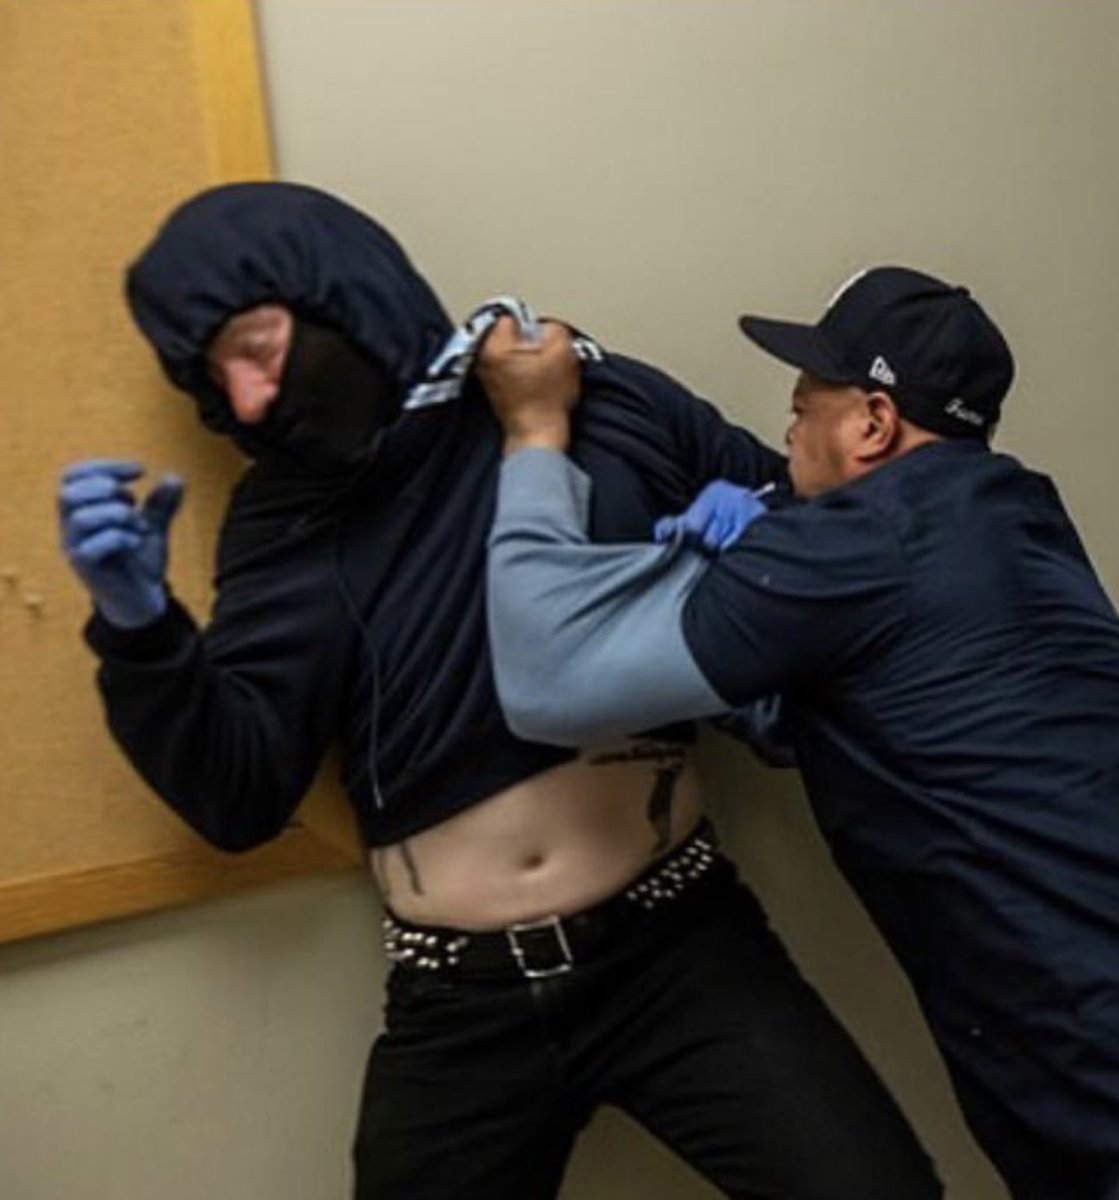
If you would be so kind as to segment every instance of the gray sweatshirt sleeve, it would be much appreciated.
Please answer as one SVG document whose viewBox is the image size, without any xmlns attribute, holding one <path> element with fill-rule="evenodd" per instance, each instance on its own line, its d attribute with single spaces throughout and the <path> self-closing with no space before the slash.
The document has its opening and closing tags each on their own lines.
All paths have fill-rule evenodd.
<svg viewBox="0 0 1119 1200">
<path fill-rule="evenodd" d="M 546 449 L 525 449 L 506 458 L 502 466 L 495 521 L 490 536 L 487 580 L 489 633 L 498 694 L 509 727 L 522 738 L 571 746 L 591 745 L 675 721 L 726 712 L 728 707 L 702 675 L 686 644 L 681 626 L 683 603 L 708 564 L 701 555 L 678 544 L 590 544 L 586 532 L 590 481 L 564 454 Z"/>
</svg>

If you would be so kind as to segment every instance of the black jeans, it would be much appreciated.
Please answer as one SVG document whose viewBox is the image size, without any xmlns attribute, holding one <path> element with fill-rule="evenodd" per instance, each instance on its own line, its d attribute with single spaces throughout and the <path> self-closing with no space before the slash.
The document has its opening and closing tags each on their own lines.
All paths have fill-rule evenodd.
<svg viewBox="0 0 1119 1200">
<path fill-rule="evenodd" d="M 729 1196 L 766 1200 L 923 1200 L 943 1195 L 936 1175 L 901 1113 L 856 1046 L 793 966 L 758 905 L 725 860 L 699 890 L 650 913 L 617 945 L 562 975 L 539 979 L 485 980 L 397 965 L 389 977 L 384 1034 L 373 1044 L 355 1144 L 356 1200 L 549 1200 L 557 1193 L 576 1136 L 600 1103 L 624 1110 Z"/>
</svg>

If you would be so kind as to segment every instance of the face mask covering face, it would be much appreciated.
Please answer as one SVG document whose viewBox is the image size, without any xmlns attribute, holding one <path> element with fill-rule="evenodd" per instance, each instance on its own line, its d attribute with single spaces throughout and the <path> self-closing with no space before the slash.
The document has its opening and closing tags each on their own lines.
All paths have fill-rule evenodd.
<svg viewBox="0 0 1119 1200">
<path fill-rule="evenodd" d="M 326 473 L 345 472 L 368 460 L 380 432 L 392 422 L 399 412 L 399 387 L 384 367 L 355 348 L 344 336 L 329 328 L 296 318 L 278 395 L 258 429 L 259 440 L 294 457 L 309 468 Z"/>
</svg>

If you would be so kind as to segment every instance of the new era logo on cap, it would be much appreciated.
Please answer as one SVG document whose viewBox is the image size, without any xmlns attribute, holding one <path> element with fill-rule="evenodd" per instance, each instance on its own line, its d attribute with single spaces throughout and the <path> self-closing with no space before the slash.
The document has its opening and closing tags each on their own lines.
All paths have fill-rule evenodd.
<svg viewBox="0 0 1119 1200">
<path fill-rule="evenodd" d="M 879 355 L 874 358 L 868 372 L 869 377 L 887 386 L 894 386 L 897 382 L 896 375 L 883 356 Z"/>
<path fill-rule="evenodd" d="M 825 382 L 888 390 L 900 413 L 914 424 L 945 436 L 988 437 L 998 420 L 1001 402 L 1013 379 L 1014 367 L 1011 353 L 999 330 L 967 290 L 907 268 L 888 266 L 868 269 L 853 276 L 838 291 L 815 326 L 748 315 L 739 320 L 743 332 L 767 352 Z"/>
</svg>

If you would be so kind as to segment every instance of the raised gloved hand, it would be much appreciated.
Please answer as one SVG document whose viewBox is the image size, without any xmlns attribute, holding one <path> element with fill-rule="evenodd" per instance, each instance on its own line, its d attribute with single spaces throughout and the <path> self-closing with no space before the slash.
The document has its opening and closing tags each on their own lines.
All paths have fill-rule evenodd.
<svg viewBox="0 0 1119 1200">
<path fill-rule="evenodd" d="M 735 542 L 752 522 L 768 511 L 761 497 L 773 489 L 771 484 L 755 492 L 723 480 L 715 480 L 704 487 L 683 513 L 658 519 L 654 526 L 654 541 L 667 542 L 682 533 L 685 542 L 699 549 L 714 553 L 724 550 Z"/>
<path fill-rule="evenodd" d="M 167 537 L 169 525 L 179 507 L 184 489 L 183 481 L 173 476 L 164 476 L 139 506 L 127 486 L 145 473 L 141 464 L 132 460 L 94 459 L 77 462 L 64 471 L 58 496 L 63 549 L 74 570 L 89 591 L 99 612 L 111 625 L 132 629 L 151 623 L 166 610 L 167 592 L 164 581 L 168 558 Z"/>
</svg>

